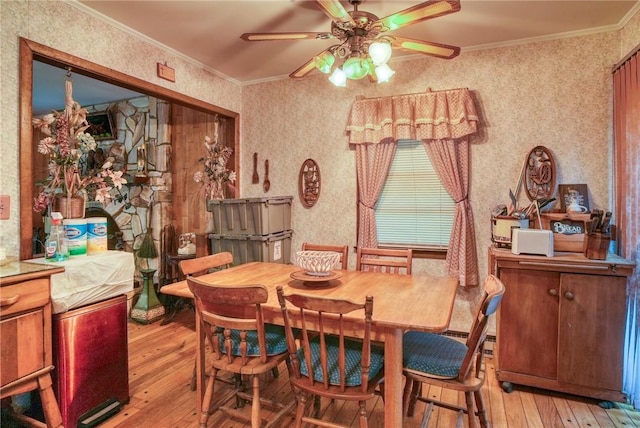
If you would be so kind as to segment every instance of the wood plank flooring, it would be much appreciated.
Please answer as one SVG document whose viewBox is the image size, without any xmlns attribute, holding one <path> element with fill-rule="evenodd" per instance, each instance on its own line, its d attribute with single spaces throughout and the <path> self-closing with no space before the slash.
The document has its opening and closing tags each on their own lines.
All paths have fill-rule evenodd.
<svg viewBox="0 0 640 428">
<path fill-rule="evenodd" d="M 130 402 L 117 414 L 102 424 L 102 428 L 193 428 L 198 427 L 198 416 L 196 410 L 195 392 L 189 390 L 195 355 L 195 334 L 193 311 L 184 308 L 170 323 L 161 326 L 159 322 L 149 325 L 129 323 Z M 505 393 L 496 379 L 493 363 L 490 357 L 487 361 L 487 382 L 484 392 L 492 426 L 500 428 L 555 427 L 595 427 L 640 428 L 640 412 L 619 404 L 614 408 L 605 410 L 595 400 L 518 386 L 510 393 Z M 352 403 L 335 402 L 331 404 L 323 401 L 322 410 L 325 419 L 355 427 L 356 405 Z M 278 378 L 268 377 L 262 394 L 282 402 L 294 399 L 289 387 L 286 369 L 283 364 Z M 447 410 L 435 408 L 428 427 L 455 427 L 456 413 Z M 373 428 L 383 427 L 383 403 L 381 397 L 371 401 L 368 409 L 370 413 L 369 426 Z M 242 428 L 250 426 L 236 420 L 219 418 L 215 413 L 209 420 L 208 427 Z M 424 388 L 423 394 L 461 402 L 465 399 L 461 394 L 442 391 L 438 388 Z M 404 428 L 419 427 L 425 405 L 419 402 L 414 416 L 405 419 Z M 291 419 L 285 419 L 282 427 L 292 426 Z"/>
<path fill-rule="evenodd" d="M 195 355 L 195 333 L 193 311 L 184 308 L 173 321 L 161 326 L 159 322 L 149 325 L 129 323 L 129 380 L 131 400 L 119 413 L 100 426 L 106 428 L 157 427 L 162 428 L 198 428 L 198 416 L 196 412 L 195 392 L 189 390 Z M 556 427 L 594 427 L 640 428 L 640 412 L 618 403 L 615 408 L 606 410 L 599 406 L 596 400 L 518 386 L 510 393 L 505 393 L 496 379 L 492 360 L 487 358 L 487 382 L 484 393 L 492 425 L 497 428 Z M 356 405 L 352 403 L 335 402 L 331 404 L 322 402 L 323 417 L 336 423 L 357 426 Z M 289 387 L 286 369 L 283 364 L 278 378 L 269 377 L 264 380 L 263 395 L 281 402 L 294 399 Z M 429 423 L 429 427 L 455 427 L 456 413 L 436 407 Z M 369 427 L 383 427 L 384 404 L 381 398 L 375 398 L 369 405 Z M 216 413 L 209 418 L 209 427 L 242 428 L 250 426 L 240 421 L 221 418 Z M 424 388 L 423 394 L 463 402 L 464 396 L 435 388 Z M 404 427 L 411 428 L 419 426 L 425 404 L 419 403 L 414 416 L 405 420 Z M 285 419 L 283 426 L 292 426 L 291 419 Z M 221 388 L 229 388 L 218 382 Z"/>
</svg>

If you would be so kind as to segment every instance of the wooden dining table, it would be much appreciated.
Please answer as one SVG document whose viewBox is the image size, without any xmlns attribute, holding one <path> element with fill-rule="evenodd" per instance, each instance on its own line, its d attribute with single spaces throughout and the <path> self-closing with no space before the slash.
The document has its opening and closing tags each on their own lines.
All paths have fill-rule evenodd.
<svg viewBox="0 0 640 428">
<path fill-rule="evenodd" d="M 457 278 L 420 275 L 404 275 L 346 270 L 333 271 L 333 277 L 339 277 L 323 283 L 319 279 L 309 282 L 294 278 L 308 278 L 298 266 L 263 262 L 254 262 L 235 266 L 231 268 L 203 275 L 199 279 L 212 284 L 223 285 L 238 285 L 263 284 L 269 291 L 268 302 L 262 305 L 265 322 L 280 325 L 284 323 L 276 292 L 277 285 L 283 286 L 285 294 L 297 293 L 363 302 L 366 296 L 373 296 L 374 302 L 372 330 L 373 339 L 384 342 L 385 360 L 385 386 L 384 390 L 385 410 L 384 426 L 388 428 L 402 427 L 403 361 L 402 352 L 403 332 L 413 330 L 436 333 L 443 332 L 448 329 L 453 309 L 458 283 Z M 196 318 L 197 350 L 196 360 L 198 408 L 200 413 L 205 373 L 204 336 L 200 328 L 200 321 Z M 160 293 L 193 299 L 186 280 L 163 286 Z M 362 322 L 362 315 L 354 315 L 353 322 Z"/>
</svg>

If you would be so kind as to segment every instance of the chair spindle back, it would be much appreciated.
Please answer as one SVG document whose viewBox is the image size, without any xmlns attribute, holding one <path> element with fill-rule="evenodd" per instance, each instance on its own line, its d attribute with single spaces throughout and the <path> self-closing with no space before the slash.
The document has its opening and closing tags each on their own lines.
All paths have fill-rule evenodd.
<svg viewBox="0 0 640 428">
<path fill-rule="evenodd" d="M 382 272 L 398 274 L 405 274 L 410 275 L 412 271 L 412 250 L 408 249 L 404 250 L 394 249 L 366 248 L 358 247 L 357 254 L 356 270 L 365 271 Z"/>
</svg>

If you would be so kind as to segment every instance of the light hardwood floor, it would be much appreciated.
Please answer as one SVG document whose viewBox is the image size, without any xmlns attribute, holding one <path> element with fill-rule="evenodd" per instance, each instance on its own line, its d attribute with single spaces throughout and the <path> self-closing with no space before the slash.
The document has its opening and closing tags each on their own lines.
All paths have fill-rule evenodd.
<svg viewBox="0 0 640 428">
<path fill-rule="evenodd" d="M 195 356 L 195 335 L 193 311 L 184 308 L 170 323 L 161 326 L 159 322 L 149 325 L 129 323 L 130 402 L 117 414 L 102 424 L 102 428 L 131 428 L 135 427 L 168 428 L 198 428 L 195 394 L 189 387 Z M 606 410 L 599 406 L 597 400 L 583 398 L 517 386 L 512 393 L 504 393 L 496 379 L 492 359 L 487 360 L 488 381 L 484 392 L 492 425 L 497 428 L 553 427 L 599 427 L 640 428 L 640 412 L 623 405 Z M 350 426 L 357 426 L 355 406 L 337 402 L 330 404 L 323 402 L 322 409 L 327 419 Z M 286 369 L 283 364 L 278 378 L 266 378 L 263 394 L 284 402 L 293 398 L 289 388 Z M 430 421 L 429 427 L 455 427 L 456 413 L 445 410 L 436 410 Z M 382 427 L 384 403 L 380 397 L 370 403 L 369 427 Z M 214 413 L 209 420 L 209 427 L 239 428 L 250 426 L 239 421 L 219 418 Z M 419 403 L 414 418 L 405 418 L 404 427 L 411 428 L 419 426 L 424 404 Z M 434 389 L 422 393 L 439 396 L 443 399 L 462 400 L 461 396 Z M 288 418 L 282 426 L 293 426 Z"/>
</svg>

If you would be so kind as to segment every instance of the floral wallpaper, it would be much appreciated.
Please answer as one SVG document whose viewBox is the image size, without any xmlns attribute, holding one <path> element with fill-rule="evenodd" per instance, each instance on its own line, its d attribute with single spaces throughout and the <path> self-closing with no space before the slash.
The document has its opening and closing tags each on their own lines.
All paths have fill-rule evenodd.
<svg viewBox="0 0 640 428">
<path fill-rule="evenodd" d="M 261 161 L 269 158 L 271 188 L 268 195 L 294 195 L 292 249 L 299 249 L 304 241 L 356 246 L 356 190 L 355 153 L 348 146 L 345 130 L 351 105 L 358 96 L 373 97 L 465 87 L 472 91 L 480 117 L 480 133 L 471 139 L 471 177 L 470 200 L 474 213 L 481 281 L 488 272 L 487 249 L 491 243 L 490 212 L 495 205 L 509 203 L 509 189 L 515 190 L 525 157 L 537 144 L 547 147 L 554 157 L 557 169 L 557 183 L 587 183 L 592 207 L 611 208 L 612 94 L 611 67 L 620 57 L 618 31 L 549 41 L 463 53 L 451 61 L 419 57 L 405 61 L 391 61 L 390 65 L 396 72 L 390 83 L 378 85 L 365 81 L 349 81 L 346 88 L 336 88 L 322 75 L 313 75 L 301 80 L 286 80 L 257 84 L 243 88 L 242 105 L 242 165 L 251 165 L 251 153 L 257 152 Z M 319 166 L 322 180 L 321 195 L 313 208 L 305 209 L 298 199 L 297 180 L 299 170 L 306 158 L 313 158 Z M 476 289 L 460 291 L 452 328 L 464 328 L 470 321 L 478 294 Z M 413 272 L 446 275 L 444 260 L 416 259 Z M 249 167 L 241 171 L 242 194 L 248 197 L 266 196 L 261 186 L 251 184 Z M 349 265 L 355 267 L 355 252 L 349 251 Z M 522 190 L 519 203 L 529 204 L 526 194 Z"/>
<path fill-rule="evenodd" d="M 210 72 L 160 49 L 60 1 L 39 2 L 22 0 L 0 2 L 0 31 L 3 60 L 0 65 L 0 76 L 3 92 L 0 102 L 3 125 L 0 129 L 0 194 L 11 196 L 11 218 L 1 222 L 1 240 L 9 255 L 18 254 L 19 204 L 19 183 L 15 168 L 18 162 L 18 37 L 24 37 L 148 81 L 240 113 L 241 197 L 294 196 L 292 212 L 293 252 L 305 241 L 354 246 L 356 242 L 356 196 L 355 153 L 348 147 L 345 128 L 351 105 L 357 96 L 376 97 L 423 91 L 467 87 L 472 91 L 481 119 L 481 131 L 472 140 L 472 154 L 470 199 L 474 212 L 481 278 L 488 272 L 486 250 L 490 243 L 490 211 L 496 204 L 507 203 L 509 189 L 515 189 L 525 156 L 534 146 L 543 145 L 551 151 L 555 159 L 559 183 L 587 183 L 592 207 L 611 208 L 612 98 L 611 67 L 640 42 L 640 12 L 631 18 L 622 30 L 484 50 L 463 51 L 459 57 L 449 61 L 418 56 L 389 62 L 396 72 L 390 83 L 377 85 L 364 81 L 349 81 L 347 88 L 336 88 L 327 81 L 325 76 L 316 74 L 300 80 L 281 80 L 240 87 Z M 298 172 L 306 158 L 313 158 L 319 166 L 322 182 L 320 198 L 312 208 L 304 208 L 298 198 Z M 264 178 L 264 160 L 269 159 L 271 189 L 265 193 L 261 184 L 250 184 L 254 152 L 258 153 L 259 177 Z M 413 266 L 416 273 L 444 274 L 444 261 L 418 259 Z M 156 78 L 155 63 L 165 61 L 174 66 L 181 78 L 172 83 Z M 478 292 L 462 289 L 458 312 L 470 312 Z M 349 265 L 355 267 L 355 253 L 349 252 Z M 529 203 L 522 191 L 521 203 Z"/>
<path fill-rule="evenodd" d="M 19 162 L 19 123 L 18 110 L 19 88 L 19 37 L 23 37 L 113 69 L 129 75 L 236 112 L 241 110 L 241 87 L 234 83 L 224 80 L 210 71 L 136 37 L 97 18 L 86 14 L 68 3 L 60 0 L 48 1 L 13 0 L 0 2 L 0 48 L 2 55 L 0 66 L 0 82 L 3 96 L 0 100 L 0 113 L 3 125 L 0 129 L 0 194 L 10 196 L 10 220 L 0 220 L 0 244 L 10 256 L 18 256 L 20 219 L 19 212 L 20 187 L 18 174 L 15 167 Z M 173 67 L 180 78 L 174 83 L 156 77 L 156 63 L 165 61 Z"/>
<path fill-rule="evenodd" d="M 351 105 L 357 96 L 375 97 L 423 91 L 467 87 L 473 92 L 481 118 L 481 133 L 472 139 L 472 179 L 470 197 L 474 212 L 478 237 L 478 251 L 482 261 L 490 240 L 490 211 L 496 204 L 508 202 L 509 189 L 515 189 L 525 156 L 535 146 L 542 145 L 550 149 L 556 160 L 559 183 L 588 183 L 591 199 L 596 206 L 607 207 L 612 203 L 609 196 L 608 157 L 611 142 L 610 67 L 617 59 L 617 36 L 615 32 L 504 48 L 464 53 L 454 60 L 421 59 L 391 63 L 396 72 L 390 84 L 375 85 L 365 81 L 349 81 L 347 88 L 334 88 L 324 76 L 314 75 L 303 82 L 284 80 L 245 87 L 243 91 L 242 131 L 244 151 L 242 165 L 250 164 L 249 156 L 253 151 L 270 160 L 271 195 L 297 194 L 297 173 L 304 160 L 311 157 L 320 165 L 322 189 L 318 203 L 310 210 L 297 203 L 293 214 L 294 248 L 299 248 L 303 240 L 356 245 L 356 200 L 355 153 L 348 148 L 345 127 Z M 249 168 L 241 171 L 244 196 L 264 196 L 261 186 L 250 185 Z M 444 274 L 441 262 L 418 260 L 418 271 Z M 529 203 L 522 191 L 521 203 Z M 484 264 L 479 272 L 488 272 Z"/>
</svg>

